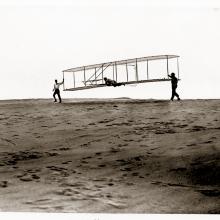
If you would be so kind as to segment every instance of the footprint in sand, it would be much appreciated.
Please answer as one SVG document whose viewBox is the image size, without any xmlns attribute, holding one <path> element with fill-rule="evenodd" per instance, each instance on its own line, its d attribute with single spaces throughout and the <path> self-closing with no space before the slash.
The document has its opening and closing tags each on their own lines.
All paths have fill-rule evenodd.
<svg viewBox="0 0 220 220">
<path fill-rule="evenodd" d="M 109 186 L 113 186 L 115 184 L 111 183 L 106 184 Z"/>
<path fill-rule="evenodd" d="M 167 183 L 159 181 L 152 181 L 151 184 L 158 185 L 160 185 L 164 187 L 169 187 L 167 186 L 176 187 L 189 187 L 189 186 L 181 184 L 169 183 Z"/>
<path fill-rule="evenodd" d="M 66 161 L 61 163 L 65 165 L 66 164 L 72 163 L 72 161 Z"/>
<path fill-rule="evenodd" d="M 194 126 L 190 129 L 188 129 L 186 130 L 190 132 L 203 131 L 207 129 L 208 128 L 201 126 Z"/>
<path fill-rule="evenodd" d="M 185 145 L 190 147 L 191 146 L 197 146 L 197 144 L 195 143 L 191 143 L 193 144 L 189 144 Z"/>
<path fill-rule="evenodd" d="M 82 147 L 88 147 L 90 143 L 86 143 L 84 144 L 79 145 Z"/>
<path fill-rule="evenodd" d="M 134 142 L 134 140 L 132 139 L 125 139 L 122 141 L 127 142 Z"/>
<path fill-rule="evenodd" d="M 97 122 L 102 124 L 103 123 L 107 123 L 112 121 L 113 120 L 109 120 L 105 119 L 102 121 Z"/>
<path fill-rule="evenodd" d="M 32 173 L 40 172 L 41 170 L 41 168 L 36 168 L 34 169 L 27 169 L 27 172 Z"/>
<path fill-rule="evenodd" d="M 106 178 L 95 178 L 93 179 L 92 180 L 92 181 L 99 182 L 107 181 L 106 180 Z"/>
<path fill-rule="evenodd" d="M 189 126 L 186 124 L 183 124 L 179 125 L 174 127 L 176 127 L 183 128 Z"/>
<path fill-rule="evenodd" d="M 106 165 L 105 164 L 102 164 L 98 165 L 98 167 L 106 167 Z"/>
<path fill-rule="evenodd" d="M 161 185 L 163 183 L 159 181 L 152 181 L 151 184 L 156 185 Z"/>
<path fill-rule="evenodd" d="M 49 199 L 37 199 L 39 200 L 31 201 L 24 202 L 24 204 L 32 205 L 36 205 L 40 204 L 47 203 L 51 200 Z"/>
<path fill-rule="evenodd" d="M 67 189 L 63 189 L 60 191 L 56 191 L 55 194 L 65 196 L 71 196 L 77 193 L 75 192 L 70 188 L 65 188 Z"/>
<path fill-rule="evenodd" d="M 27 151 L 29 152 L 24 151 L 20 151 L 20 152 L 7 154 L 7 155 L 3 161 L 4 164 L 7 165 L 15 165 L 20 161 L 25 161 L 34 159 L 38 159 L 42 157 L 42 153 L 37 152 L 33 152 Z"/>
<path fill-rule="evenodd" d="M 100 185 L 95 185 L 93 186 L 99 189 L 105 188 L 103 187 L 105 186 Z"/>
<path fill-rule="evenodd" d="M 111 148 L 110 152 L 113 153 L 121 152 L 120 151 L 120 149 L 115 148 Z"/>
<path fill-rule="evenodd" d="M 112 198 L 112 195 L 111 194 L 107 194 L 106 197 L 108 198 Z"/>
<path fill-rule="evenodd" d="M 18 177 L 20 181 L 28 182 L 32 181 L 36 180 L 35 181 L 40 179 L 41 178 L 37 175 L 35 174 L 31 174 L 25 173 L 23 175 L 19 175 L 16 177 Z"/>
<path fill-rule="evenodd" d="M 14 134 L 13 137 L 18 137 L 20 135 Z"/>
<path fill-rule="evenodd" d="M 135 185 L 133 184 L 135 183 L 127 182 L 126 185 L 131 186 Z"/>
<path fill-rule="evenodd" d="M 215 189 L 212 189 L 208 190 L 196 190 L 206 196 L 211 197 L 219 197 L 220 195 L 220 190 Z"/>
<path fill-rule="evenodd" d="M 90 123 L 87 125 L 97 125 L 94 123 Z"/>
<path fill-rule="evenodd" d="M 94 154 L 96 155 L 101 155 L 102 153 L 101 152 L 97 152 L 97 153 Z"/>
<path fill-rule="evenodd" d="M 81 159 L 91 159 L 93 157 L 89 156 L 88 157 L 84 157 Z"/>
<path fill-rule="evenodd" d="M 61 151 L 66 151 L 70 149 L 69 147 L 62 147 L 57 150 Z"/>
<path fill-rule="evenodd" d="M 52 166 L 48 166 L 45 168 L 48 168 L 53 171 L 66 171 L 67 169 L 62 167 Z"/>
<path fill-rule="evenodd" d="M 186 171 L 187 169 L 184 167 L 178 167 L 180 168 L 170 169 L 169 171 L 182 172 Z"/>
<path fill-rule="evenodd" d="M 35 174 L 30 175 L 32 176 L 32 178 L 37 180 L 41 178 L 37 175 Z"/>
<path fill-rule="evenodd" d="M 41 171 L 42 170 L 37 168 L 35 169 L 30 169 L 26 170 L 22 173 L 16 176 L 18 178 L 22 181 L 32 181 L 34 180 L 38 181 L 40 179 L 40 175 L 39 177 L 36 173 Z"/>
<path fill-rule="evenodd" d="M 5 188 L 8 187 L 8 181 L 0 181 L 0 186 L 1 188 Z"/>
<path fill-rule="evenodd" d="M 125 163 L 127 161 L 123 159 L 117 159 L 116 161 L 121 163 Z"/>
<path fill-rule="evenodd" d="M 132 169 L 128 167 L 124 168 L 119 169 L 122 171 L 132 171 Z"/>
<path fill-rule="evenodd" d="M 141 156 L 136 156 L 138 157 L 134 157 L 134 160 L 139 161 L 141 161 Z"/>
<path fill-rule="evenodd" d="M 50 152 L 49 152 L 44 153 L 48 156 L 54 157 L 52 156 L 58 156 L 59 154 L 58 153 Z"/>
<path fill-rule="evenodd" d="M 214 142 L 210 140 L 209 141 L 203 142 L 203 144 L 207 144 L 212 143 Z"/>
<path fill-rule="evenodd" d="M 58 175 L 61 177 L 68 177 L 70 175 L 67 169 L 62 167 L 51 166 L 47 166 L 47 169 L 48 167 L 51 171 L 55 171 L 54 172 L 53 174 L 57 176 Z"/>
</svg>

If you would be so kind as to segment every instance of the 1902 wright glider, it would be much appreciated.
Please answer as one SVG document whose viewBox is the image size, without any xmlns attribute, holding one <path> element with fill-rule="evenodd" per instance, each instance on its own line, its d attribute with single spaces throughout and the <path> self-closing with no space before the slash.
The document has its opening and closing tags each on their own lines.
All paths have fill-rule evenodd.
<svg viewBox="0 0 220 220">
<path fill-rule="evenodd" d="M 84 66 L 63 70 L 63 78 L 65 82 L 63 85 L 63 91 L 74 91 L 87 89 L 98 88 L 107 86 L 104 81 L 105 77 L 112 79 L 118 82 L 126 85 L 133 84 L 152 82 L 157 82 L 170 81 L 170 78 L 168 76 L 170 72 L 177 72 L 177 76 L 179 80 L 179 56 L 175 55 L 161 55 L 157 56 L 152 56 L 130 59 L 116 61 Z"/>
</svg>

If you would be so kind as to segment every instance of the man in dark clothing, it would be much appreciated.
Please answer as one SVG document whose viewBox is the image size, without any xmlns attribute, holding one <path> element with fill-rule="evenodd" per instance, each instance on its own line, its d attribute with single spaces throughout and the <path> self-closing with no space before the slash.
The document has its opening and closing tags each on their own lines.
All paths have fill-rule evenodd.
<svg viewBox="0 0 220 220">
<path fill-rule="evenodd" d="M 125 87 L 125 84 L 123 83 L 118 83 L 114 80 L 109 79 L 105 77 L 104 76 L 105 84 L 108 86 L 115 86 L 113 87 L 124 85 Z"/>
<path fill-rule="evenodd" d="M 174 97 L 176 96 L 179 101 L 180 99 L 180 98 L 176 91 L 178 82 L 178 80 L 175 76 L 175 73 L 170 73 L 172 74 L 167 76 L 171 78 L 172 92 L 171 100 L 173 101 Z"/>
<path fill-rule="evenodd" d="M 55 96 L 56 95 L 58 95 L 59 100 L 60 104 L 62 102 L 60 94 L 59 86 L 63 84 L 64 82 L 64 80 L 60 83 L 57 82 L 57 80 L 55 80 L 54 89 L 53 87 L 54 94 L 53 92 L 54 102 L 57 102 L 57 100 Z"/>
</svg>

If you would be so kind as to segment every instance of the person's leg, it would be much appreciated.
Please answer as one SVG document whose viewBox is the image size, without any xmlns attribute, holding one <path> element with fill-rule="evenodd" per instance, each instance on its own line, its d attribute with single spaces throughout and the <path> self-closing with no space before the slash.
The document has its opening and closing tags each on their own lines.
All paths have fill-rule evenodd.
<svg viewBox="0 0 220 220">
<path fill-rule="evenodd" d="M 56 91 L 55 90 L 53 94 L 54 100 L 54 102 L 57 102 L 55 95 L 56 95 Z"/>
<path fill-rule="evenodd" d="M 172 88 L 172 93 L 171 100 L 173 101 L 175 94 L 175 90 L 176 89 Z"/>
<path fill-rule="evenodd" d="M 180 100 L 178 93 L 176 92 L 177 86 L 175 86 L 174 89 L 174 94 L 173 95 L 177 97 L 178 100 Z"/>
<path fill-rule="evenodd" d="M 180 99 L 178 93 L 176 91 L 177 87 L 172 87 L 172 95 L 171 99 L 173 102 L 174 97 L 176 96 L 179 101 Z"/>
<path fill-rule="evenodd" d="M 116 87 L 117 85 L 118 87 L 118 83 L 114 80 L 112 80 L 112 86 Z"/>
<path fill-rule="evenodd" d="M 119 86 L 125 85 L 122 83 L 118 83 L 118 87 Z"/>
<path fill-rule="evenodd" d="M 106 86 L 112 86 L 111 83 L 107 82 L 106 83 L 105 82 Z"/>
<path fill-rule="evenodd" d="M 175 90 L 175 94 L 174 95 L 178 98 L 176 99 L 180 100 L 180 98 L 177 92 Z"/>
<path fill-rule="evenodd" d="M 57 93 L 58 94 L 59 102 L 61 103 L 62 102 L 60 94 L 60 93 L 59 89 Z"/>
<path fill-rule="evenodd" d="M 116 83 L 114 84 L 115 88 L 117 86 L 121 86 L 126 84 L 123 83 Z"/>
</svg>

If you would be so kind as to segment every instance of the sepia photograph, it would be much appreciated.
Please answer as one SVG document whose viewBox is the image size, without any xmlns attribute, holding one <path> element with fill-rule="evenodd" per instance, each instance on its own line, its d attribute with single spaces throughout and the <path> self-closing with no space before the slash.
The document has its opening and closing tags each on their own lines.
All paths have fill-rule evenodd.
<svg viewBox="0 0 220 220">
<path fill-rule="evenodd" d="M 133 214 L 144 214 L 143 218 L 152 214 L 193 214 L 219 217 L 220 211 L 220 68 L 219 64 L 220 38 L 220 4 L 214 0 L 193 0 L 189 1 L 167 0 L 101 0 L 0 0 L 0 72 L 1 78 L 0 99 L 0 215 L 8 214 L 30 213 L 33 217 L 40 213 L 45 214 L 107 214 L 125 214 L 126 218 Z M 89 218 L 94 220 L 103 219 L 94 216 Z"/>
</svg>

